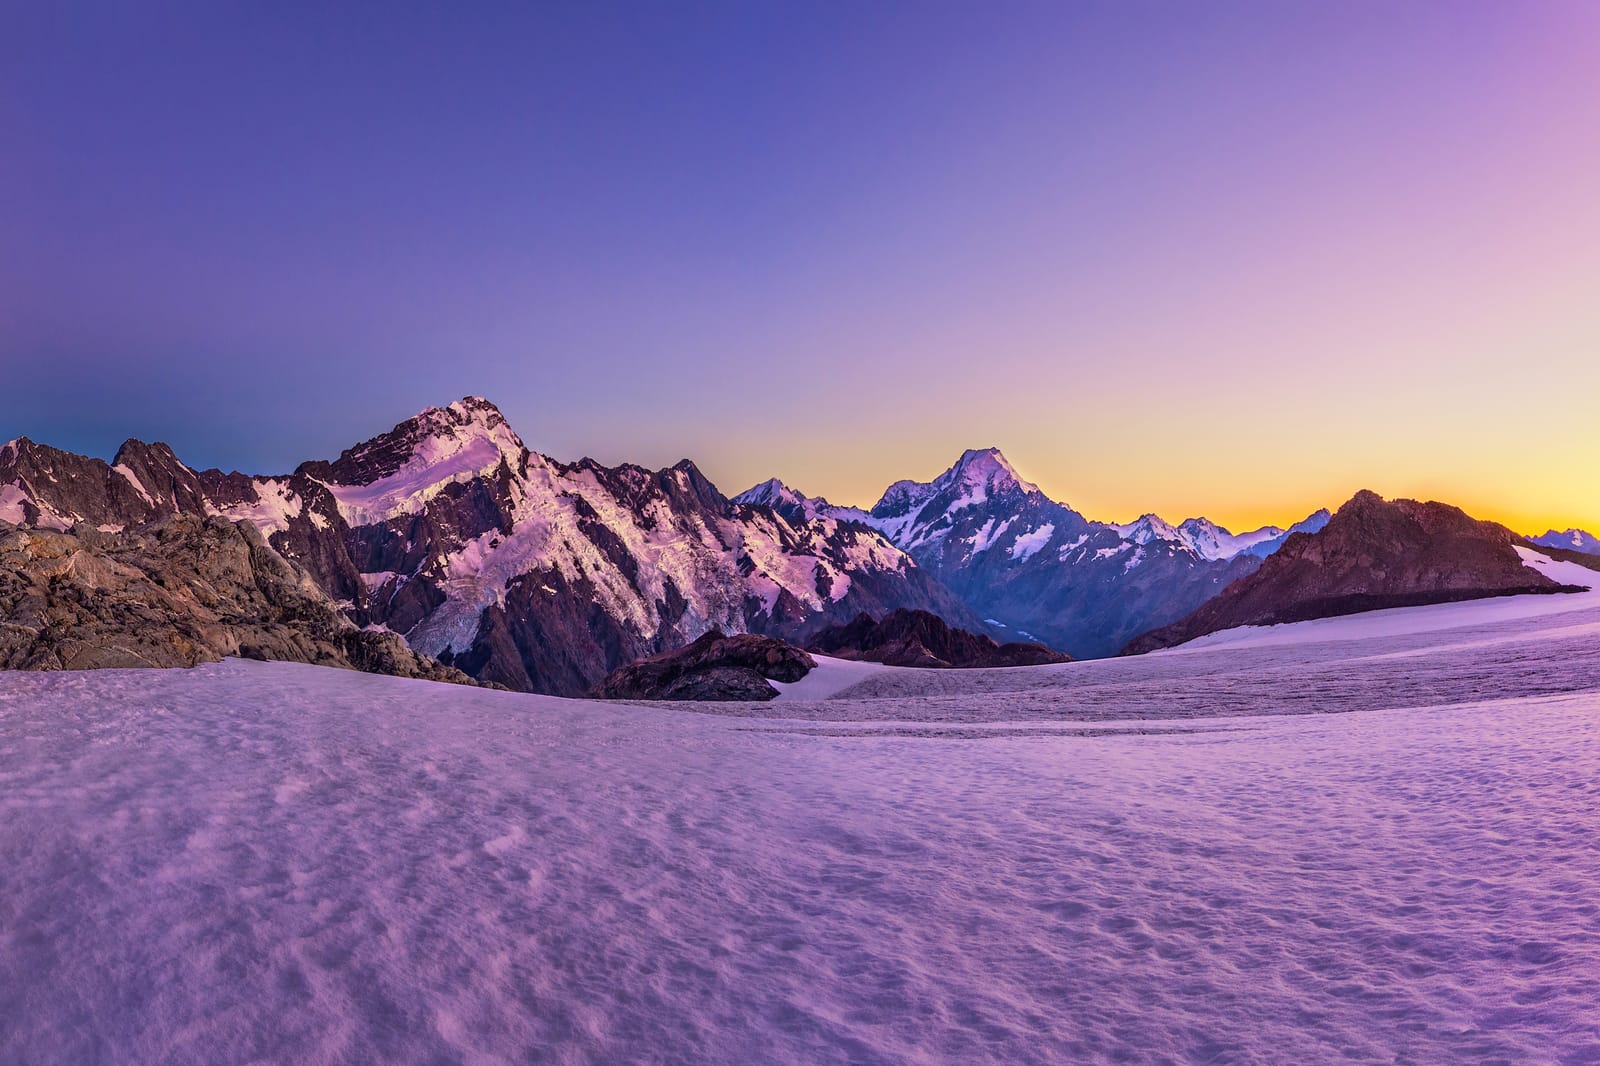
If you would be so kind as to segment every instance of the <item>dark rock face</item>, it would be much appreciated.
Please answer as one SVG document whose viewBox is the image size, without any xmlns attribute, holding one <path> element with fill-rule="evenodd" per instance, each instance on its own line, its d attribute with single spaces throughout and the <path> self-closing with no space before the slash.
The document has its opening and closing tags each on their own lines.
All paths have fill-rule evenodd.
<svg viewBox="0 0 1600 1066">
<path fill-rule="evenodd" d="M 1180 622 L 1156 630 L 1131 642 L 1124 652 L 1136 653 L 1179 644 L 1211 632 L 1246 625 L 1269 625 L 1390 607 L 1454 601 L 1500 595 L 1572 591 L 1524 565 L 1514 548 L 1521 540 L 1502 526 L 1472 519 L 1457 508 L 1440 503 L 1405 500 L 1386 501 L 1370 491 L 1360 492 L 1342 507 L 1320 532 L 1295 534 L 1252 575 L 1231 586 Z"/>
<path fill-rule="evenodd" d="M 897 666 L 947 668 L 986 668 L 1039 665 L 1069 662 L 1069 657 L 1038 643 L 997 643 L 989 637 L 952 628 L 937 616 L 926 612 L 900 609 L 877 620 L 864 613 L 847 624 L 828 627 L 812 638 L 808 648 L 817 653 L 848 659 L 878 662 Z"/>
<path fill-rule="evenodd" d="M 311 663 L 434 680 L 471 683 L 466 676 L 416 654 L 392 633 L 361 629 L 344 616 L 303 572 L 282 558 L 249 523 L 179 514 L 145 525 L 135 532 L 111 534 L 81 525 L 71 533 L 0 525 L 0 667 L 22 669 L 189 666 L 230 656 Z"/>
<path fill-rule="evenodd" d="M 741 701 L 768 701 L 778 695 L 768 680 L 790 683 L 802 679 L 816 664 L 809 654 L 783 641 L 751 634 L 727 636 L 713 629 L 685 647 L 620 668 L 609 675 L 591 694 L 604 699 Z"/>
</svg>

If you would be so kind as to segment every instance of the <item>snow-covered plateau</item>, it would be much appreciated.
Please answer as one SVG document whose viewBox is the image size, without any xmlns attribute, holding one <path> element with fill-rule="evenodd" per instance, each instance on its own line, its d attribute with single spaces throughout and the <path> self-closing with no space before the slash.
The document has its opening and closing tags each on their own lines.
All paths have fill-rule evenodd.
<svg viewBox="0 0 1600 1066">
<path fill-rule="evenodd" d="M 913 671 L 827 661 L 776 705 L 631 706 L 476 690 L 303 666 L 232 661 L 190 670 L 0 675 L 0 1063 L 861 1062 L 1596 1062 L 1600 1054 L 1600 606 L 1591 595 L 1510 598 L 1375 615 L 1368 631 L 1303 624 L 1182 652 L 1004 671 Z"/>
</svg>

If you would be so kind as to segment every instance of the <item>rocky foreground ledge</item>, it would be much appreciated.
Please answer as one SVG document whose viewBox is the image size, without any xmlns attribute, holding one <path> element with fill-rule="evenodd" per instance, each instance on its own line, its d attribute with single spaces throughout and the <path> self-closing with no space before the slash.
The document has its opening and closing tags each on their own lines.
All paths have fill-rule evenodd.
<svg viewBox="0 0 1600 1066">
<path fill-rule="evenodd" d="M 469 676 L 412 651 L 399 636 L 381 629 L 364 629 L 351 622 L 309 577 L 269 546 L 254 524 L 176 514 L 130 531 L 109 533 L 81 523 L 68 532 L 22 528 L 0 521 L 0 669 L 50 670 L 133 667 L 189 667 L 231 656 L 334 666 L 374 673 L 470 684 Z"/>
</svg>

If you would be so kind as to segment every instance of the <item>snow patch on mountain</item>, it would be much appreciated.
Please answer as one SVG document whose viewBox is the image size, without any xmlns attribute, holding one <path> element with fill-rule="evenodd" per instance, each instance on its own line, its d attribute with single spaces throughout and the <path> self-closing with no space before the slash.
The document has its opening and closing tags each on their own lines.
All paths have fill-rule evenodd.
<svg viewBox="0 0 1600 1066">
<path fill-rule="evenodd" d="M 135 472 L 125 464 L 118 463 L 110 468 L 124 478 L 141 498 L 148 504 L 155 506 L 155 499 L 143 484 Z"/>
<path fill-rule="evenodd" d="M 23 504 L 31 499 L 18 483 L 0 486 L 0 520 L 21 526 L 26 520 Z"/>
<path fill-rule="evenodd" d="M 990 518 L 974 537 L 972 552 L 975 554 L 986 551 L 998 540 L 1002 537 L 1014 520 L 1009 517 L 996 523 L 996 519 Z"/>
<path fill-rule="evenodd" d="M 1017 562 L 1023 562 L 1035 555 L 1047 545 L 1055 531 L 1055 524 L 1047 523 L 1031 531 L 1018 535 L 1013 542 L 1010 551 L 1011 557 Z"/>
<path fill-rule="evenodd" d="M 258 497 L 254 500 L 238 503 L 213 511 L 233 521 L 248 521 L 257 527 L 266 536 L 288 529 L 291 519 L 303 514 L 306 502 L 290 488 L 288 479 L 258 478 L 252 483 Z"/>
</svg>

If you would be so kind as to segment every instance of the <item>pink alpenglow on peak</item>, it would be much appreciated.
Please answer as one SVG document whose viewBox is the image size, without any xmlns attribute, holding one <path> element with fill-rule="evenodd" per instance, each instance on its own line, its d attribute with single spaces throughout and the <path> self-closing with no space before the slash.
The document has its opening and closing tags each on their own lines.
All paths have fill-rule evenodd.
<svg viewBox="0 0 1600 1066">
<path fill-rule="evenodd" d="M 732 503 L 768 507 L 793 522 L 806 522 L 820 517 L 843 521 L 866 523 L 870 517 L 866 511 L 853 507 L 838 506 L 821 497 L 810 497 L 785 485 L 780 479 L 772 478 L 732 497 Z"/>
<path fill-rule="evenodd" d="M 1029 494 L 1039 492 L 1038 486 L 1022 478 L 997 447 L 967 450 L 952 468 L 934 482 L 935 487 L 942 488 L 955 482 L 976 488 L 981 487 L 986 495 L 1012 489 Z"/>
<path fill-rule="evenodd" d="M 1153 513 L 1143 515 L 1135 522 L 1115 527 L 1119 534 L 1131 542 L 1142 545 L 1157 541 L 1176 543 L 1190 550 L 1202 559 L 1213 560 L 1228 559 L 1283 536 L 1285 530 L 1276 526 L 1266 526 L 1245 533 L 1235 534 L 1206 518 L 1190 518 L 1175 526 Z"/>
<path fill-rule="evenodd" d="M 528 450 L 494 404 L 480 397 L 468 397 L 442 408 L 431 407 L 391 431 L 345 452 L 333 464 L 329 485 L 347 521 L 356 526 L 421 511 L 427 500 L 448 486 L 490 474 L 503 463 L 514 466 L 524 463 Z"/>
</svg>

